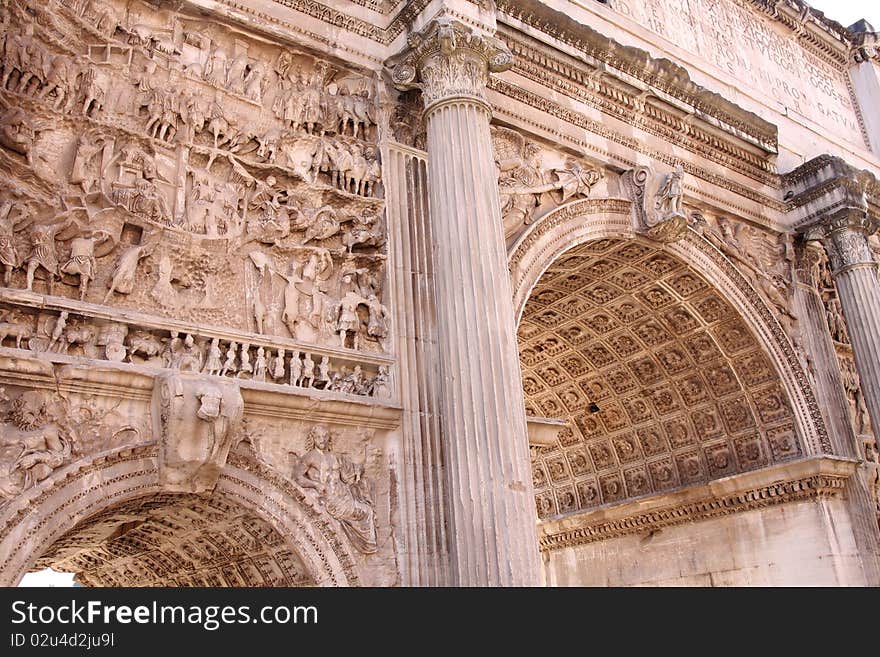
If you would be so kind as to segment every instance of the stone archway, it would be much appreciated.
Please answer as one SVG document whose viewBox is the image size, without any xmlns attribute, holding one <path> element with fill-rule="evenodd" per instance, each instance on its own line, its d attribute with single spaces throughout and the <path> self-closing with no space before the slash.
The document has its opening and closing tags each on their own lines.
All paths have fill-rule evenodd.
<svg viewBox="0 0 880 657">
<path fill-rule="evenodd" d="M 171 494 L 159 486 L 156 445 L 148 444 L 106 452 L 71 464 L 0 510 L 0 584 L 14 586 L 26 572 L 52 565 L 81 573 L 80 581 L 90 585 L 315 586 L 351 586 L 359 583 L 352 555 L 329 521 L 313 510 L 297 487 L 245 453 L 233 453 L 222 470 L 216 487 L 210 495 Z"/>
<path fill-rule="evenodd" d="M 527 414 L 566 420 L 566 427 L 551 441 L 535 429 L 532 457 L 539 540 L 546 581 L 554 585 L 766 585 L 810 581 L 818 583 L 862 581 L 857 568 L 848 570 L 824 557 L 841 535 L 851 539 L 842 493 L 856 463 L 833 455 L 811 383 L 777 317 L 725 254 L 691 229 L 677 243 L 661 243 L 641 236 L 629 200 L 578 200 L 540 219 L 512 247 L 509 258 L 518 323 L 518 334 Z M 841 513 L 840 526 L 829 530 L 828 513 Z"/>
<path fill-rule="evenodd" d="M 770 309 L 739 270 L 713 245 L 695 232 L 689 230 L 680 241 L 664 244 L 642 238 L 636 230 L 632 203 L 624 199 L 586 199 L 572 202 L 546 215 L 521 236 L 510 249 L 508 258 L 512 283 L 515 314 L 520 327 L 527 302 L 531 299 L 542 276 L 568 251 L 591 242 L 606 240 L 630 241 L 669 260 L 687 268 L 715 292 L 728 311 L 739 319 L 763 351 L 791 409 L 794 426 L 803 446 L 804 454 L 829 454 L 832 449 L 811 383 L 791 343 Z M 661 278 L 674 275 L 658 270 L 648 274 Z M 652 256 L 644 255 L 641 260 L 647 260 Z"/>
</svg>

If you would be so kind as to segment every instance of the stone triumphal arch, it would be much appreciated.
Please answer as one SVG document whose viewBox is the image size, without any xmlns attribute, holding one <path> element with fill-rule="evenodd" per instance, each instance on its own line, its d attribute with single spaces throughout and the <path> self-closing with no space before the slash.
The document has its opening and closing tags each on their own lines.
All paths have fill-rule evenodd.
<svg viewBox="0 0 880 657">
<path fill-rule="evenodd" d="M 26 573 L 50 567 L 91 586 L 699 585 L 877 585 L 880 581 L 880 467 L 874 427 L 880 422 L 880 189 L 879 40 L 871 25 L 840 26 L 797 0 L 510 2 L 506 0 L 147 2 L 143 0 L 24 0 L 0 6 L 3 51 L 0 96 L 0 585 L 16 585 Z"/>
</svg>

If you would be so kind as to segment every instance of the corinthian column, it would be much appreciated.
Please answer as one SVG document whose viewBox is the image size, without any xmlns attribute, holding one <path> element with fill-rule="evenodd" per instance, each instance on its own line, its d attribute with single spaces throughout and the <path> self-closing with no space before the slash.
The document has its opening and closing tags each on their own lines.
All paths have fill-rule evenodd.
<svg viewBox="0 0 880 657">
<path fill-rule="evenodd" d="M 410 37 L 409 48 L 393 69 L 393 80 L 399 89 L 420 88 L 425 106 L 429 171 L 429 198 L 440 365 L 439 370 L 442 420 L 451 524 L 449 528 L 452 584 L 464 586 L 538 585 L 540 581 L 536 523 L 521 377 L 515 337 L 514 317 L 489 123 L 491 114 L 484 94 L 489 74 L 509 68 L 513 59 L 508 49 L 496 38 L 479 35 L 457 22 L 444 17 L 434 20 L 421 32 Z"/>
<path fill-rule="evenodd" d="M 868 243 L 868 236 L 877 230 L 880 221 L 868 214 L 864 193 L 856 203 L 840 209 L 833 214 L 824 217 L 805 232 L 805 238 L 821 240 L 829 256 L 832 273 L 852 346 L 855 363 L 874 432 L 880 427 L 880 283 L 877 263 Z"/>
</svg>

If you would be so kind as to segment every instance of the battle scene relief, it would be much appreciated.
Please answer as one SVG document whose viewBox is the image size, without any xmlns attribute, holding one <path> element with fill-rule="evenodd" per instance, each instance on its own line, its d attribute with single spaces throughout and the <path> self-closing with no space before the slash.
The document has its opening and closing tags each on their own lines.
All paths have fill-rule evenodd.
<svg viewBox="0 0 880 657">
<path fill-rule="evenodd" d="M 355 394 L 385 393 L 387 375 L 374 362 L 352 377 L 356 364 L 333 361 L 333 351 L 387 354 L 390 328 L 386 297 L 386 235 L 375 80 L 294 48 L 270 43 L 230 26 L 139 2 L 67 0 L 47 3 L 4 3 L 0 20 L 4 56 L 0 80 L 0 252 L 4 288 L 20 291 L 18 305 L 4 308 L 5 324 L 14 326 L 3 346 L 67 352 L 78 343 L 87 357 L 124 361 L 165 357 L 160 365 L 188 370 L 311 387 L 344 389 Z M 152 328 L 133 320 L 109 329 L 90 319 L 96 305 L 125 310 L 115 316 L 158 318 Z M 57 312 L 36 316 L 24 306 L 34 305 L 37 294 L 56 300 Z M 201 328 L 179 333 L 156 330 L 160 317 Z M 81 313 L 69 313 L 69 301 L 82 302 Z M 331 353 L 301 349 L 302 345 L 322 347 Z M 254 336 L 232 341 L 229 332 Z"/>
</svg>

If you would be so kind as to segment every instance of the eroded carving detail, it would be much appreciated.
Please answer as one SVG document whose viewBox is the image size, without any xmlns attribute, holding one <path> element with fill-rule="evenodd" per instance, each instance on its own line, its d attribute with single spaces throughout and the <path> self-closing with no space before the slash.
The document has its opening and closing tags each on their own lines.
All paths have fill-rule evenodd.
<svg viewBox="0 0 880 657">
<path fill-rule="evenodd" d="M 377 551 L 376 523 L 370 484 L 363 477 L 364 465 L 353 462 L 347 456 L 333 452 L 330 432 L 325 426 L 317 425 L 309 431 L 305 453 L 300 456 L 293 454 L 292 478 L 303 488 L 314 490 L 320 505 L 332 517 L 339 521 L 351 543 L 362 553 L 371 554 Z"/>
<path fill-rule="evenodd" d="M 153 399 L 154 434 L 160 442 L 159 461 L 159 477 L 161 485 L 167 490 L 185 492 L 206 492 L 213 489 L 230 450 L 241 437 L 239 431 L 244 405 L 237 385 L 227 382 L 210 382 L 166 372 L 156 378 Z"/>
</svg>

